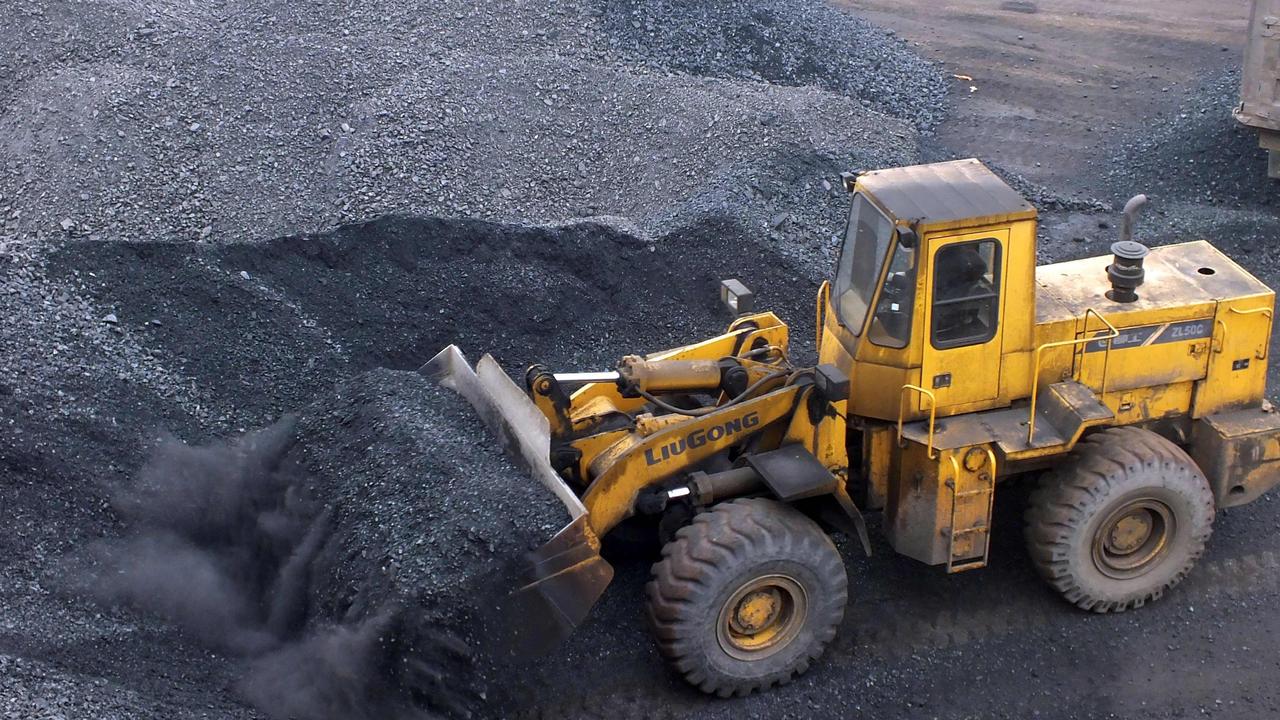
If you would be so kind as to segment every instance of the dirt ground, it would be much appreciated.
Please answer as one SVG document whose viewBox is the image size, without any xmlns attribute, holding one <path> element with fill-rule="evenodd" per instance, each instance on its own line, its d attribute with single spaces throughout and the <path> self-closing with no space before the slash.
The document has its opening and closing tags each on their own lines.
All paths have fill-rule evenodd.
<svg viewBox="0 0 1280 720">
<path fill-rule="evenodd" d="M 1249 9 L 1248 2 L 1202 2 L 1198 0 L 1118 0 L 1110 3 L 1091 0 L 950 0 L 942 3 L 913 0 L 839 0 L 843 4 L 911 40 L 913 49 L 940 64 L 952 78 L 953 113 L 937 132 L 938 146 L 962 156 L 976 155 L 1035 180 L 1059 192 L 1098 195 L 1089 164 L 1119 134 L 1135 133 L 1170 113 L 1216 72 L 1240 61 Z"/>
</svg>

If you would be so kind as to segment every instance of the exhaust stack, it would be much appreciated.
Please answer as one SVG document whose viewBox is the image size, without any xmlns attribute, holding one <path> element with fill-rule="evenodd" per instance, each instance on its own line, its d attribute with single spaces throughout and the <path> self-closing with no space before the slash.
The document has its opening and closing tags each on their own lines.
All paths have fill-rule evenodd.
<svg viewBox="0 0 1280 720">
<path fill-rule="evenodd" d="M 1131 239 L 1138 212 L 1147 204 L 1148 199 L 1145 195 L 1139 194 L 1130 199 L 1124 206 L 1120 232 L 1120 240 L 1110 246 L 1114 257 L 1113 263 L 1107 266 L 1107 274 L 1112 288 L 1105 294 L 1107 298 L 1115 302 L 1126 303 L 1138 300 L 1136 289 L 1143 284 L 1145 275 L 1143 260 L 1149 251 L 1147 247 Z"/>
</svg>

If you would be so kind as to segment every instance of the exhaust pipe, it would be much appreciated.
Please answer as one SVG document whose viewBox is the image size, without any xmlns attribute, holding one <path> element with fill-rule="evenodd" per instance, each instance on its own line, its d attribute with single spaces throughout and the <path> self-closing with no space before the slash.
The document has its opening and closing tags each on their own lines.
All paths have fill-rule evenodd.
<svg viewBox="0 0 1280 720">
<path fill-rule="evenodd" d="M 1148 197 L 1144 194 L 1138 194 L 1127 201 L 1122 210 L 1122 217 L 1119 242 L 1132 242 L 1132 236 L 1138 213 L 1148 204 Z"/>
<path fill-rule="evenodd" d="M 1113 263 L 1107 266 L 1107 274 L 1112 288 L 1105 294 L 1107 298 L 1115 302 L 1124 303 L 1134 302 L 1139 298 L 1135 290 L 1144 283 L 1145 274 L 1143 260 L 1150 250 L 1141 243 L 1131 240 L 1138 213 L 1148 202 L 1148 198 L 1142 193 L 1131 198 L 1124 206 L 1119 241 L 1110 246 L 1114 256 Z"/>
</svg>

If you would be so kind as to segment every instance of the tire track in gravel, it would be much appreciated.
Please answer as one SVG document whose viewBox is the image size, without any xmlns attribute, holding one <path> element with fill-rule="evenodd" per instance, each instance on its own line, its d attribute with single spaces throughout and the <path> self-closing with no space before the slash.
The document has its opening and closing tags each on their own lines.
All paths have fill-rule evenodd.
<svg viewBox="0 0 1280 720">
<path fill-rule="evenodd" d="M 977 642 L 997 640 L 1039 629 L 1079 624 L 1091 615 L 1054 604 L 1038 602 L 1039 597 L 1015 592 L 1007 604 L 950 608 L 929 614 L 913 612 L 912 595 L 885 598 L 850 626 L 848 619 L 818 665 L 866 667 L 898 664 L 927 653 L 960 649 Z M 657 690 L 651 674 L 629 674 L 603 686 L 593 686 L 589 695 L 574 695 L 515 715 L 524 720 L 571 717 L 616 720 L 634 717 L 675 719 L 706 708 L 692 689 L 687 693 Z M 1201 563 L 1186 580 L 1165 597 L 1164 602 L 1191 606 L 1235 593 L 1280 590 L 1280 550 L 1269 549 Z"/>
<path fill-rule="evenodd" d="M 827 657 L 855 656 L 899 660 L 920 652 L 941 650 L 1054 624 L 1058 618 L 1068 617 L 1025 601 L 996 606 L 977 606 L 943 610 L 927 620 L 894 609 L 894 603 L 885 603 L 889 618 L 882 614 L 865 618 L 850 630 L 846 627 L 827 651 Z M 1214 598 L 1231 592 L 1280 589 L 1280 550 L 1263 550 L 1233 558 L 1204 562 L 1164 599 L 1181 602 Z"/>
</svg>

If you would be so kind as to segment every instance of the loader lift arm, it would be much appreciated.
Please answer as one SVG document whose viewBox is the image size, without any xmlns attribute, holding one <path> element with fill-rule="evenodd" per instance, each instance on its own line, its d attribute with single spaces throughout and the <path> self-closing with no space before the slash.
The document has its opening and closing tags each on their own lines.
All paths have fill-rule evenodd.
<svg viewBox="0 0 1280 720">
<path fill-rule="evenodd" d="M 565 504 L 571 521 L 548 543 L 531 553 L 514 598 L 519 614 L 536 613 L 552 621 L 538 632 L 523 631 L 521 650 L 537 650 L 572 632 L 612 579 L 612 568 L 599 555 L 600 539 L 636 512 L 662 512 L 670 501 L 702 507 L 743 494 L 764 494 L 791 501 L 821 495 L 835 495 L 835 506 L 846 512 L 865 549 L 869 547 L 863 520 L 847 495 L 846 413 L 848 381 L 835 367 L 795 368 L 788 357 L 788 327 L 770 312 L 737 317 L 724 334 L 690 345 L 621 360 L 616 371 L 559 374 L 535 365 L 525 374 L 527 392 L 521 391 L 488 355 L 472 370 L 456 347 L 447 348 L 422 369 L 467 397 L 515 458 Z"/>
</svg>

